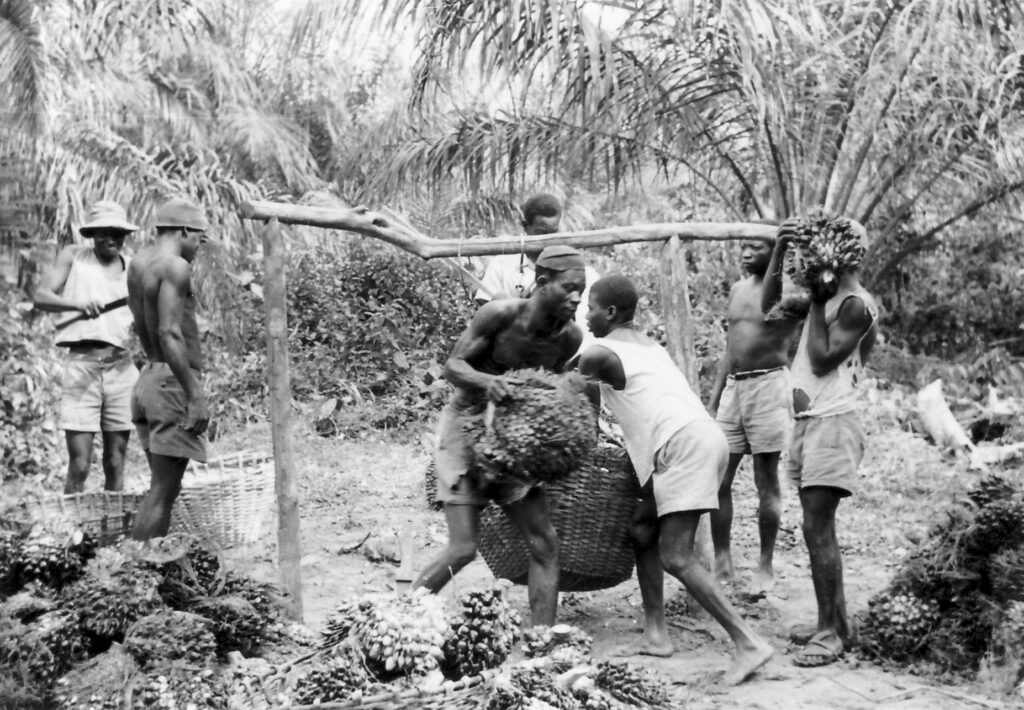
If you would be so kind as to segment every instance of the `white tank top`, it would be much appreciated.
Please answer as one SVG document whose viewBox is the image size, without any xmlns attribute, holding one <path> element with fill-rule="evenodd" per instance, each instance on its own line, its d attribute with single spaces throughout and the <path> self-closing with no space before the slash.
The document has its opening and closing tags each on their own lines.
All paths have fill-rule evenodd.
<svg viewBox="0 0 1024 710">
<path fill-rule="evenodd" d="M 78 246 L 61 294 L 65 297 L 76 300 L 94 300 L 104 304 L 128 296 L 127 273 L 129 259 L 119 254 L 123 268 L 121 273 L 112 275 L 107 272 L 97 258 L 92 247 L 88 245 Z M 76 321 L 60 332 L 58 345 L 69 345 L 82 341 L 100 341 L 122 348 L 127 348 L 133 318 L 129 308 L 125 306 L 104 313 L 95 318 Z"/>
<path fill-rule="evenodd" d="M 654 471 L 656 454 L 676 432 L 696 420 L 711 420 L 700 399 L 664 348 L 652 341 L 648 344 L 626 342 L 615 339 L 614 332 L 610 336 L 596 340 L 592 347 L 604 347 L 617 355 L 622 365 L 626 380 L 625 388 L 619 391 L 604 383 L 600 386 L 602 398 L 622 428 L 626 448 L 641 485 L 645 484 Z"/>
<path fill-rule="evenodd" d="M 832 416 L 854 411 L 858 408 L 857 387 L 863 377 L 864 365 L 861 358 L 862 339 L 877 325 L 878 310 L 874 300 L 866 290 L 859 287 L 852 291 L 848 290 L 837 293 L 825 304 L 825 319 L 828 326 L 835 322 L 841 305 L 849 298 L 860 298 L 873 321 L 859 340 L 853 351 L 838 367 L 821 377 L 814 375 L 809 359 L 807 344 L 809 322 L 805 324 L 791 370 L 795 410 L 805 404 L 806 408 L 794 414 L 797 419 Z"/>
</svg>

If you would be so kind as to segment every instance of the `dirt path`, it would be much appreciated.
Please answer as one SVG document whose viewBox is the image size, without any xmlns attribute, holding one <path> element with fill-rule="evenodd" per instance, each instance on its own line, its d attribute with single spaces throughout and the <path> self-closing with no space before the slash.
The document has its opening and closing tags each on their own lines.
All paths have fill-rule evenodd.
<svg viewBox="0 0 1024 710">
<path fill-rule="evenodd" d="M 733 690 L 720 688 L 716 681 L 728 664 L 729 643 L 723 631 L 701 610 L 680 610 L 684 598 L 679 583 L 667 579 L 666 597 L 676 609 L 670 616 L 672 638 L 678 652 L 670 659 L 634 658 L 629 660 L 657 671 L 672 683 L 679 701 L 688 708 L 921 708 L 1008 707 L 978 687 L 943 685 L 924 678 L 884 671 L 851 655 L 828 667 L 809 669 L 793 666 L 787 629 L 815 620 L 815 608 L 805 549 L 799 535 L 799 511 L 793 490 L 784 488 L 786 508 L 776 556 L 778 584 L 773 594 L 754 603 L 734 597 L 745 615 L 776 649 L 776 656 L 748 682 Z M 417 562 L 420 566 L 439 550 L 445 539 L 444 515 L 426 508 L 421 477 L 428 455 L 417 436 L 376 440 L 323 439 L 300 430 L 296 432 L 296 458 L 301 476 L 305 624 L 316 630 L 339 600 L 349 594 L 389 588 L 397 567 L 393 562 L 367 560 L 367 550 L 394 551 L 396 530 L 407 525 L 415 532 Z M 840 509 L 840 538 L 844 548 L 848 603 L 852 613 L 865 608 L 869 598 L 886 585 L 901 557 L 926 527 L 928 517 L 958 485 L 957 474 L 925 441 L 879 422 L 864 471 L 865 491 Z M 639 632 L 640 598 L 635 578 L 612 589 L 561 596 L 559 620 L 580 626 L 595 637 L 595 657 L 605 659 L 609 650 Z M 736 589 L 745 589 L 756 559 L 756 499 L 749 469 L 740 469 L 735 494 L 734 554 L 739 578 Z M 274 531 L 270 524 L 261 543 L 227 552 L 230 565 L 267 581 L 276 581 Z M 490 584 L 494 579 L 485 563 L 479 559 L 458 576 L 450 589 L 455 595 Z M 222 451 L 267 447 L 267 428 L 257 426 L 219 446 Z M 525 587 L 515 587 L 511 599 L 528 619 Z"/>
</svg>

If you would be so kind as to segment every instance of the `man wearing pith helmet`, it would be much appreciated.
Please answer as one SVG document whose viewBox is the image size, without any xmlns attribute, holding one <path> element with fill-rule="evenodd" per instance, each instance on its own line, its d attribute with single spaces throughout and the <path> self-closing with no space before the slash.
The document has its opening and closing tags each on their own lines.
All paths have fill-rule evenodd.
<svg viewBox="0 0 1024 710">
<path fill-rule="evenodd" d="M 43 311 L 75 314 L 58 322 L 57 346 L 66 347 L 59 425 L 64 430 L 69 457 L 64 493 L 82 492 L 90 468 L 95 434 L 100 432 L 103 446 L 102 459 L 106 491 L 122 490 L 125 452 L 131 431 L 130 396 L 138 375 L 128 350 L 132 319 L 126 303 L 128 258 L 121 253 L 127 236 L 139 228 L 128 220 L 124 208 L 112 201 L 98 201 L 92 207 L 78 232 L 91 243 L 70 245 L 61 250 L 54 264 L 44 275 L 34 297 L 34 306 Z"/>
<path fill-rule="evenodd" d="M 191 283 L 191 265 L 201 244 L 205 242 L 208 223 L 202 209 L 188 200 L 176 197 L 163 204 L 157 212 L 155 242 L 141 251 L 133 261 L 128 274 L 129 303 L 141 344 L 148 358 L 132 395 L 132 420 L 136 427 L 151 470 L 150 488 L 140 507 L 132 534 L 135 539 L 144 540 L 165 535 L 169 529 L 171 508 L 181 488 L 182 477 L 189 460 L 206 461 L 204 434 L 209 416 L 201 379 L 203 364 L 195 313 L 195 301 Z"/>
</svg>

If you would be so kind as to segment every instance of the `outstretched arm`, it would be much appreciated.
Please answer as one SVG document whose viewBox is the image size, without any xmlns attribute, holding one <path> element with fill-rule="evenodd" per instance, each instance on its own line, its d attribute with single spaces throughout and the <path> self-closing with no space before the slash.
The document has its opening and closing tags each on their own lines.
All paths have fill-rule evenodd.
<svg viewBox="0 0 1024 710">
<path fill-rule="evenodd" d="M 808 328 L 807 351 L 813 373 L 817 376 L 822 376 L 838 367 L 854 350 L 873 324 L 874 320 L 862 299 L 855 296 L 848 296 L 840 306 L 836 320 L 829 329 L 825 317 L 825 304 L 816 302 L 812 303 L 808 317 Z"/>
<path fill-rule="evenodd" d="M 185 301 L 191 291 L 190 280 L 190 267 L 184 259 L 177 259 L 169 266 L 160 285 L 157 302 L 158 334 L 162 353 L 172 372 L 182 387 L 188 401 L 186 419 L 178 425 L 194 434 L 201 434 L 206 428 L 209 418 L 204 392 L 190 365 L 187 343 L 182 331 Z"/>
</svg>

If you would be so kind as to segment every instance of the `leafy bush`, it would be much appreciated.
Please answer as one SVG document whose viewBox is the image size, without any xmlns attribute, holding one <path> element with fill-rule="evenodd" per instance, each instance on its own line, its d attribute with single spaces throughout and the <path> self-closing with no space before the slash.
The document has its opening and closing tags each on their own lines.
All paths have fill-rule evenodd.
<svg viewBox="0 0 1024 710">
<path fill-rule="evenodd" d="M 22 292 L 0 282 L 0 406 L 0 477 L 6 479 L 20 476 L 47 477 L 62 476 L 62 459 L 56 434 L 56 416 L 60 393 L 59 383 L 62 367 L 59 353 L 53 344 L 53 328 L 38 326 L 33 320 L 31 303 L 25 301 Z"/>
</svg>

